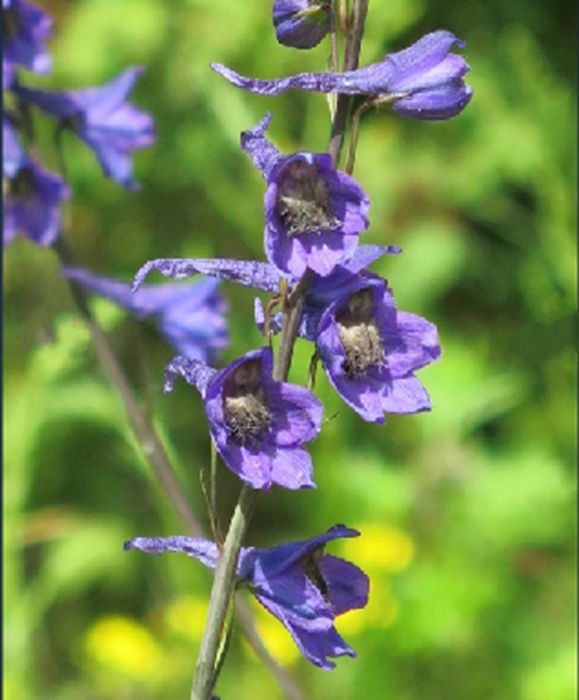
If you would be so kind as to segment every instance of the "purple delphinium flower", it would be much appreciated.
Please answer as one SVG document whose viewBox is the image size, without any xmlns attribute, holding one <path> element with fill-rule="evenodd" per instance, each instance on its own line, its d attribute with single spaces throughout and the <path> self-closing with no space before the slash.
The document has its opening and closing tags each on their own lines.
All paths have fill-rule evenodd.
<svg viewBox="0 0 579 700">
<path fill-rule="evenodd" d="M 15 90 L 21 98 L 60 120 L 60 126 L 72 129 L 94 152 L 106 176 L 118 182 L 129 189 L 136 189 L 136 184 L 133 179 L 133 164 L 131 158 L 131 152 L 151 145 L 155 139 L 154 124 L 151 116 L 128 103 L 126 99 L 142 69 L 137 66 L 126 70 L 103 86 L 63 92 L 51 92 L 16 86 Z"/>
<path fill-rule="evenodd" d="M 314 0 L 275 0 L 273 7 L 273 21 L 278 41 L 284 45 L 302 49 L 308 49 L 317 45 L 328 33 L 330 25 L 327 2 Z"/>
<path fill-rule="evenodd" d="M 48 172 L 39 165 L 28 158 L 20 146 L 16 132 L 9 117 L 4 113 L 3 120 L 3 175 L 7 183 L 7 188 L 3 198 L 4 207 L 3 218 L 3 244 L 8 245 L 19 231 L 38 245 L 47 246 L 53 243 L 58 236 L 60 225 L 60 203 L 70 197 L 70 190 L 65 181 L 59 176 Z"/>
<path fill-rule="evenodd" d="M 414 371 L 436 360 L 441 355 L 436 326 L 414 314 L 397 311 L 391 291 L 383 279 L 366 273 L 344 294 L 335 299 L 321 316 L 316 335 L 316 345 L 329 380 L 347 404 L 366 421 L 384 423 L 384 413 L 408 414 L 429 410 L 431 406 L 427 392 L 414 375 Z"/>
<path fill-rule="evenodd" d="M 310 391 L 297 385 L 276 381 L 272 378 L 273 356 L 270 348 L 261 348 L 247 353 L 220 371 L 213 370 L 201 362 L 180 357 L 174 359 L 167 367 L 165 389 L 170 392 L 175 376 L 180 375 L 198 390 L 203 398 L 213 441 L 225 464 L 254 489 L 268 489 L 274 483 L 290 489 L 313 487 L 311 458 L 302 445 L 316 437 L 321 428 L 322 404 Z"/>
<path fill-rule="evenodd" d="M 350 610 L 362 608 L 367 604 L 369 588 L 368 576 L 352 563 L 324 552 L 325 545 L 334 539 L 359 536 L 359 532 L 341 525 L 336 525 L 323 534 L 305 541 L 287 543 L 266 549 L 241 548 L 237 566 L 238 581 L 247 583 L 259 602 L 287 628 L 303 655 L 314 664 L 325 670 L 331 670 L 336 664 L 329 659 L 343 655 L 356 656 L 354 650 L 348 646 L 335 629 L 334 622 L 336 617 Z M 209 568 L 216 568 L 219 552 L 215 544 L 204 539 L 182 536 L 167 537 L 136 538 L 124 543 L 124 550 L 136 549 L 153 554 L 168 552 L 183 553 L 200 561 Z"/>
<path fill-rule="evenodd" d="M 461 112 L 472 98 L 472 89 L 464 83 L 464 77 L 470 67 L 461 56 L 450 52 L 453 46 L 464 47 L 464 43 L 449 31 L 441 30 L 426 35 L 406 49 L 385 56 L 383 60 L 356 70 L 339 73 L 303 73 L 279 79 L 263 80 L 244 77 L 219 63 L 212 64 L 212 68 L 238 87 L 263 95 L 274 96 L 291 89 L 298 89 L 312 92 L 373 95 L 385 102 L 390 102 L 396 112 L 408 117 L 429 120 L 447 119 Z"/>
<path fill-rule="evenodd" d="M 140 319 L 153 317 L 160 331 L 178 351 L 188 358 L 214 363 L 218 352 L 228 345 L 228 332 L 225 316 L 227 308 L 226 302 L 217 290 L 220 281 L 213 279 L 205 279 L 189 284 L 170 284 L 150 285 L 143 287 L 136 293 L 131 293 L 131 284 L 100 277 L 80 268 L 64 268 L 63 273 L 66 277 L 80 284 L 84 287 L 111 300 L 130 311 Z"/>
<path fill-rule="evenodd" d="M 272 293 L 279 292 L 280 274 L 276 267 L 269 263 L 231 259 L 175 258 L 162 258 L 149 261 L 139 269 L 134 278 L 133 289 L 138 289 L 151 271 L 156 270 L 168 278 L 181 279 L 198 274 L 204 274 L 224 280 L 228 280 L 249 287 Z M 358 282 L 358 275 L 370 264 L 386 254 L 398 254 L 402 250 L 395 246 L 383 246 L 372 244 L 365 244 L 357 246 L 351 258 L 335 267 L 331 274 L 325 277 L 312 274 L 305 301 L 300 336 L 315 341 L 317 326 L 323 312 L 332 301 Z M 263 309 L 258 299 L 256 307 L 256 320 L 259 326 L 263 324 Z M 275 332 L 275 326 L 269 329 Z"/>
<path fill-rule="evenodd" d="M 271 120 L 271 112 L 257 125 L 241 134 L 241 144 L 268 183 L 265 195 L 265 250 L 268 258 L 283 274 L 299 279 L 308 267 L 321 276 L 327 276 L 336 265 L 352 256 L 358 242 L 359 233 L 368 227 L 369 199 L 355 180 L 350 176 L 333 168 L 331 155 L 300 152 L 283 157 L 264 135 Z"/>
<path fill-rule="evenodd" d="M 34 5 L 23 0 L 3 0 L 3 76 L 4 88 L 8 88 L 11 84 L 15 66 L 20 66 L 37 73 L 46 73 L 50 71 L 52 66 L 52 59 L 44 47 L 44 43 L 52 33 L 52 20 L 44 11 Z"/>
</svg>

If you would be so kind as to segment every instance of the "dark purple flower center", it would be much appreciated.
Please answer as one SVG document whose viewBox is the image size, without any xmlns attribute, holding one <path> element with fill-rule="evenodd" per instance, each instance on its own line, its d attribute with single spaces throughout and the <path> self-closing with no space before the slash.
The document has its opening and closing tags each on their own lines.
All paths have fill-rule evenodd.
<svg viewBox="0 0 579 700">
<path fill-rule="evenodd" d="M 328 586 L 320 570 L 320 563 L 324 554 L 323 547 L 319 547 L 301 557 L 298 562 L 301 569 L 306 576 L 316 587 L 320 592 L 327 603 L 329 603 L 329 597 Z"/>
<path fill-rule="evenodd" d="M 22 167 L 15 177 L 9 182 L 9 192 L 12 197 L 24 201 L 30 199 L 35 191 L 35 182 L 33 170 L 27 167 Z"/>
<path fill-rule="evenodd" d="M 386 363 L 383 344 L 379 329 L 374 316 L 374 295 L 372 289 L 366 288 L 352 294 L 346 302 L 346 306 L 336 314 L 336 321 L 338 326 L 339 334 L 346 357 L 342 365 L 347 377 L 351 379 L 365 375 L 369 368 L 373 367 L 382 368 Z"/>
<path fill-rule="evenodd" d="M 291 161 L 282 171 L 278 187 L 277 202 L 277 211 L 286 229 L 287 234 L 291 236 L 308 232 L 336 228 L 341 224 L 333 213 L 328 182 L 319 172 L 316 163 L 311 164 L 302 159 Z"/>
<path fill-rule="evenodd" d="M 224 382 L 223 393 L 223 401 L 225 421 L 231 436 L 243 444 L 248 441 L 257 437 L 266 431 L 271 421 L 271 414 L 266 399 L 266 394 L 261 382 L 262 364 L 260 359 L 248 361 L 238 366 Z"/>
</svg>

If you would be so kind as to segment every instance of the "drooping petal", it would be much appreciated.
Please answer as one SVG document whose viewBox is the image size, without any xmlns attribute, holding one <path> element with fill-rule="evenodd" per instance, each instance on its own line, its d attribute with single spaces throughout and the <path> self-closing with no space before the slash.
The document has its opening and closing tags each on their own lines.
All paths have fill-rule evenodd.
<svg viewBox="0 0 579 700">
<path fill-rule="evenodd" d="M 266 180 L 281 157 L 279 150 L 264 136 L 266 131 L 270 124 L 273 116 L 269 111 L 257 125 L 241 133 L 240 141 L 242 149 L 250 156 L 255 166 Z"/>
<path fill-rule="evenodd" d="M 136 273 L 133 283 L 133 290 L 137 291 L 150 272 L 156 270 L 165 276 L 175 279 L 181 279 L 201 273 L 211 277 L 234 282 L 246 286 L 274 293 L 279 290 L 280 274 L 272 264 L 262 262 L 227 259 L 177 258 L 161 258 L 146 262 Z"/>
<path fill-rule="evenodd" d="M 205 363 L 199 360 L 192 359 L 182 356 L 177 356 L 169 362 L 164 371 L 164 391 L 167 393 L 173 391 L 175 379 L 180 376 L 184 378 L 187 383 L 195 387 L 204 398 L 208 385 L 217 373 L 217 370 L 210 367 Z"/>
<path fill-rule="evenodd" d="M 348 646 L 333 627 L 326 629 L 316 629 L 315 623 L 309 630 L 305 617 L 299 626 L 287 615 L 287 609 L 264 596 L 256 595 L 260 603 L 286 627 L 303 655 L 317 666 L 325 670 L 334 669 L 336 664 L 329 659 L 343 655 L 356 656 L 354 650 Z"/>
<path fill-rule="evenodd" d="M 319 565 L 321 573 L 328 587 L 328 594 L 334 615 L 338 616 L 350 610 L 364 608 L 368 601 L 369 585 L 369 578 L 363 571 L 353 564 L 345 560 L 325 553 Z"/>
<path fill-rule="evenodd" d="M 123 547 L 125 551 L 135 549 L 137 549 L 146 553 L 158 555 L 167 552 L 182 553 L 201 562 L 201 563 L 210 568 L 215 568 L 219 557 L 219 551 L 215 543 L 209 541 L 202 538 L 185 536 L 173 536 L 169 537 L 155 537 L 151 538 L 141 537 L 134 538 L 124 543 Z"/>
<path fill-rule="evenodd" d="M 422 119 L 444 119 L 458 114 L 468 103 L 472 96 L 472 89 L 464 84 L 464 76 L 469 69 L 465 59 L 449 53 L 453 46 L 464 47 L 464 43 L 449 31 L 440 30 L 426 35 L 406 49 L 386 56 L 382 61 L 351 71 L 339 73 L 303 73 L 278 79 L 262 80 L 245 77 L 216 62 L 210 66 L 234 85 L 258 94 L 269 96 L 278 95 L 290 89 L 326 93 L 333 92 L 352 95 L 361 94 L 379 96 L 385 101 L 394 102 L 394 109 L 405 116 Z"/>
</svg>

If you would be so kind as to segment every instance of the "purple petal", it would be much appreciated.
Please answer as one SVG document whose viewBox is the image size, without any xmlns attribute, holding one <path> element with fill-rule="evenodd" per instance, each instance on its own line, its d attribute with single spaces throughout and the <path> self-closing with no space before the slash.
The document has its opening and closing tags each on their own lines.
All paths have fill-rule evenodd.
<svg viewBox="0 0 579 700">
<path fill-rule="evenodd" d="M 144 286 L 133 294 L 129 284 L 97 276 L 81 268 L 63 268 L 64 277 L 75 281 L 91 291 L 100 294 L 132 312 L 141 320 L 153 315 L 158 328 L 176 348 L 182 354 L 189 358 L 211 362 L 215 357 L 217 352 L 228 344 L 228 333 L 225 318 L 227 307 L 224 300 L 216 291 L 219 281 L 214 279 L 204 279 L 188 284 L 165 284 Z"/>
<path fill-rule="evenodd" d="M 272 482 L 291 490 L 298 490 L 304 488 L 315 488 L 315 484 L 313 480 L 313 469 L 311 457 L 307 451 L 300 447 L 285 447 L 281 448 L 274 448 L 270 455 L 271 463 L 271 478 Z"/>
<path fill-rule="evenodd" d="M 327 11 L 321 3 L 317 8 L 308 0 L 275 0 L 273 7 L 273 22 L 275 27 L 277 39 L 281 44 L 301 49 L 308 49 L 317 45 L 329 31 L 329 16 Z"/>
<path fill-rule="evenodd" d="M 174 258 L 149 260 L 138 270 L 133 280 L 133 291 L 137 290 L 151 271 L 156 270 L 165 276 L 175 279 L 182 279 L 199 273 L 220 279 L 232 281 L 242 285 L 275 293 L 279 291 L 280 274 L 272 264 L 260 262 L 226 259 Z"/>
<path fill-rule="evenodd" d="M 5 62 L 20 65 L 35 73 L 48 73 L 52 67 L 52 60 L 43 43 L 52 35 L 52 20 L 49 15 L 36 6 L 23 0 L 12 0 L 8 5 L 4 5 L 3 14 L 4 43 L 3 52 Z"/>
<path fill-rule="evenodd" d="M 359 272 L 386 254 L 396 255 L 402 252 L 401 248 L 397 246 L 385 246 L 373 244 L 360 244 L 356 249 L 352 257 L 347 262 L 343 263 L 343 267 L 351 273 L 354 274 Z"/>
<path fill-rule="evenodd" d="M 59 119 L 76 133 L 94 152 L 106 175 L 128 188 L 135 189 L 131 152 L 151 145 L 155 139 L 154 124 L 151 116 L 129 104 L 125 101 L 137 78 L 142 72 L 142 68 L 134 67 L 128 69 L 103 86 L 63 92 L 53 92 L 29 89 L 19 86 L 17 90 L 20 98 L 35 105 L 49 114 Z"/>
<path fill-rule="evenodd" d="M 262 301 L 260 298 L 256 297 L 254 301 L 254 320 L 260 331 L 263 333 L 265 332 L 265 309 Z M 270 315 L 269 329 L 271 333 L 276 334 L 280 332 L 283 326 L 283 313 L 278 311 Z"/>
<path fill-rule="evenodd" d="M 184 536 L 173 536 L 171 537 L 156 537 L 150 538 L 138 537 L 125 542 L 123 546 L 124 550 L 137 549 L 146 553 L 154 554 L 158 555 L 167 552 L 183 553 L 192 558 L 196 559 L 209 568 L 215 568 L 219 557 L 219 550 L 215 544 L 207 540 L 201 538 Z"/>
<path fill-rule="evenodd" d="M 384 412 L 396 414 L 411 414 L 431 410 L 431 403 L 428 394 L 420 382 L 416 377 L 411 376 L 404 378 L 393 378 L 390 390 L 386 393 L 382 395 L 382 408 Z"/>
<path fill-rule="evenodd" d="M 328 587 L 328 592 L 333 611 L 336 616 L 351 610 L 365 607 L 368 601 L 369 585 L 368 576 L 355 565 L 345 560 L 325 553 L 320 562 L 320 570 Z"/>
<path fill-rule="evenodd" d="M 62 202 L 70 197 L 70 188 L 60 176 L 50 173 L 29 159 L 10 182 L 8 193 L 5 197 L 3 223 L 5 245 L 13 239 L 16 233 L 20 232 L 39 246 L 49 246 L 57 239 L 60 228 L 60 207 Z"/>
<path fill-rule="evenodd" d="M 464 48 L 464 43 L 449 31 L 441 30 L 426 35 L 406 49 L 386 56 L 382 61 L 351 71 L 340 73 L 303 73 L 283 78 L 268 80 L 260 80 L 245 77 L 218 63 L 212 64 L 212 68 L 233 84 L 249 91 L 268 96 L 276 95 L 291 89 L 326 93 L 333 92 L 344 94 L 362 94 L 382 96 L 385 101 L 394 102 L 394 108 L 403 115 L 424 119 L 444 119 L 459 113 L 470 100 L 473 91 L 464 85 L 464 75 L 470 68 L 463 58 L 449 53 L 454 45 Z"/>
<path fill-rule="evenodd" d="M 25 163 L 26 157 L 20 143 L 16 129 L 10 117 L 4 111 L 3 116 L 3 176 L 10 179 L 14 178 L 16 174 Z"/>
<path fill-rule="evenodd" d="M 270 392 L 270 407 L 275 414 L 275 422 L 273 428 L 275 435 L 275 443 L 279 446 L 294 446 L 315 438 L 320 433 L 323 414 L 323 406 L 319 399 L 310 391 L 303 387 L 287 383 L 280 383 L 275 390 Z"/>
<path fill-rule="evenodd" d="M 286 543 L 267 549 L 256 549 L 263 570 L 268 578 L 280 576 L 308 553 L 313 551 L 333 540 L 343 538 L 358 537 L 361 533 L 354 529 L 349 528 L 341 523 L 330 528 L 324 533 L 309 539 L 297 542 Z"/>
<path fill-rule="evenodd" d="M 270 454 L 264 450 L 262 446 L 242 445 L 235 444 L 219 439 L 220 435 L 212 431 L 216 448 L 226 465 L 243 481 L 256 490 L 268 490 L 273 484 L 272 472 L 272 459 Z"/>
<path fill-rule="evenodd" d="M 260 122 L 252 128 L 241 133 L 240 141 L 242 149 L 249 154 L 254 164 L 261 173 L 266 180 L 275 166 L 282 156 L 278 150 L 264 135 L 273 117 L 272 113 L 268 112 Z"/>
<path fill-rule="evenodd" d="M 164 383 L 164 391 L 169 392 L 173 390 L 175 378 L 179 376 L 183 377 L 187 383 L 193 386 L 198 390 L 202 397 L 204 397 L 208 386 L 218 371 L 210 367 L 200 360 L 191 359 L 181 356 L 177 356 L 169 362 L 164 371 L 165 382 Z"/>
<path fill-rule="evenodd" d="M 437 360 L 441 354 L 438 333 L 436 326 L 425 319 L 414 314 L 398 311 L 396 319 L 398 341 L 395 349 L 389 353 L 388 361 L 392 377 L 402 377 Z M 401 338 L 402 343 L 398 342 Z"/>
<path fill-rule="evenodd" d="M 318 667 L 328 670 L 335 668 L 335 664 L 327 658 L 345 655 L 355 656 L 355 652 L 347 645 L 333 627 L 326 629 L 316 629 L 317 620 L 313 620 L 312 628 L 308 629 L 307 618 L 301 618 L 299 626 L 288 614 L 288 610 L 265 596 L 256 594 L 256 599 L 286 627 L 303 655 Z"/>
</svg>

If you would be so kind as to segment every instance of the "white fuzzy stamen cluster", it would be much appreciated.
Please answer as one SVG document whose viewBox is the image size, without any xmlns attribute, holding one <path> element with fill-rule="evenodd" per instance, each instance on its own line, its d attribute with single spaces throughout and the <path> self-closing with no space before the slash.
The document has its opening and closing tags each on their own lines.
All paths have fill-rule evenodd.
<svg viewBox="0 0 579 700">
<path fill-rule="evenodd" d="M 341 223 L 334 215 L 332 208 L 328 183 L 319 173 L 315 163 L 310 164 L 303 160 L 296 160 L 287 165 L 283 171 L 278 189 L 277 204 L 277 210 L 289 236 L 310 232 L 337 228 Z"/>
<path fill-rule="evenodd" d="M 340 339 L 347 358 L 344 362 L 343 367 L 348 378 L 353 379 L 357 377 L 364 376 L 371 367 L 382 368 L 386 363 L 384 348 L 379 328 L 374 317 L 374 299 L 373 290 L 367 288 L 359 291 L 350 296 L 345 307 L 336 316 Z"/>
<path fill-rule="evenodd" d="M 243 444 L 250 439 L 258 436 L 267 429 L 271 421 L 271 414 L 267 404 L 265 391 L 261 385 L 261 360 L 251 360 L 240 365 L 224 383 L 223 400 L 225 421 L 231 436 Z"/>
</svg>

